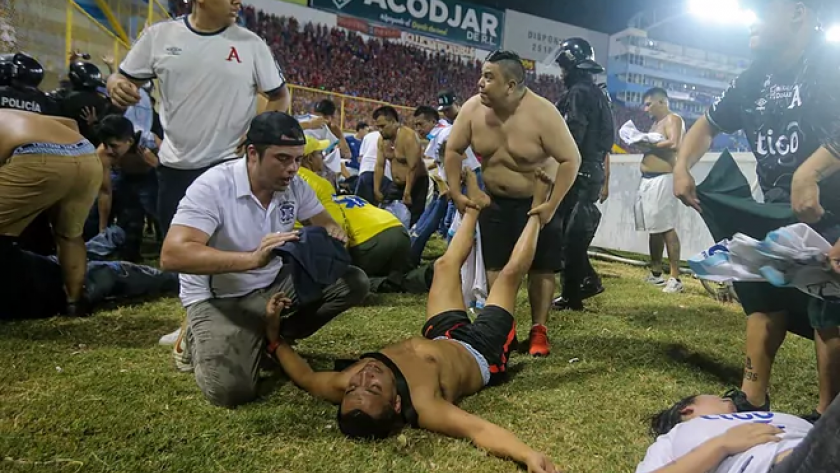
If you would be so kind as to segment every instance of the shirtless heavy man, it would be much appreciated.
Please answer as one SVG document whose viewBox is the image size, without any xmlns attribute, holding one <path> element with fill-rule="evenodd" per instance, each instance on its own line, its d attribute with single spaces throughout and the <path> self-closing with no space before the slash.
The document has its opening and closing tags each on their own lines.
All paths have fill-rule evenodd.
<svg viewBox="0 0 840 473">
<path fill-rule="evenodd" d="M 529 275 L 529 299 L 531 306 L 533 326 L 530 333 L 530 355 L 546 356 L 550 353 L 546 324 L 556 285 L 555 275 L 562 267 L 562 248 L 563 232 L 561 219 L 555 217 L 556 210 L 575 180 L 581 161 L 580 153 L 564 119 L 552 103 L 534 93 L 525 86 L 525 70 L 518 55 L 503 51 L 490 54 L 483 66 L 479 86 L 480 94 L 469 99 L 463 106 L 456 120 L 446 148 L 445 167 L 452 199 L 462 214 L 467 207 L 477 207 L 479 203 L 460 192 L 459 176 L 464 153 L 469 146 L 482 157 L 482 168 L 486 188 L 493 203 L 481 213 L 480 224 L 484 262 L 488 272 L 488 283 L 492 287 L 501 270 L 507 263 L 516 242 L 531 215 L 538 214 L 544 226 Z M 535 209 L 530 208 L 535 186 L 534 171 L 541 168 L 554 177 L 554 188 L 548 200 Z"/>
<path fill-rule="evenodd" d="M 675 229 L 677 222 L 679 204 L 673 193 L 673 169 L 676 162 L 676 156 L 686 130 L 683 119 L 670 110 L 667 91 L 660 88 L 653 88 L 646 92 L 643 98 L 645 111 L 656 121 L 650 131 L 664 136 L 666 140 L 653 144 L 640 144 L 646 149 L 641 165 L 642 177 L 635 205 L 635 219 L 637 231 L 650 233 L 649 242 L 651 262 L 651 273 L 645 281 L 658 286 L 664 286 L 663 293 L 679 293 L 683 291 L 683 285 L 680 279 L 680 241 Z M 667 281 L 662 278 L 662 256 L 666 246 L 670 265 L 670 277 Z"/>
<path fill-rule="evenodd" d="M 546 456 L 528 447 L 511 432 L 458 408 L 455 403 L 462 398 L 476 393 L 505 372 L 510 348 L 515 339 L 515 322 L 513 316 L 518 288 L 534 257 L 541 225 L 538 213 L 529 218 L 508 263 L 501 272 L 488 297 L 486 307 L 472 324 L 467 314 L 461 290 L 461 266 L 472 249 L 479 209 L 467 207 L 462 223 L 444 255 L 435 262 L 435 273 L 427 304 L 427 320 L 422 330 L 423 337 L 416 337 L 361 356 L 359 361 L 341 372 L 315 372 L 280 336 L 280 313 L 288 302 L 281 294 L 275 295 L 267 306 L 269 353 L 274 353 L 290 379 L 314 396 L 339 404 L 338 423 L 342 432 L 351 437 L 381 439 L 397 433 L 403 426 L 410 425 L 457 438 L 468 438 L 478 447 L 494 455 L 526 464 L 531 473 L 554 473 L 555 468 Z M 546 199 L 550 182 L 543 173 L 534 180 L 534 208 L 538 208 Z M 475 201 L 482 201 L 475 174 L 466 170 L 467 195 Z"/>
<path fill-rule="evenodd" d="M 410 127 L 401 125 L 399 115 L 393 107 L 384 106 L 374 111 L 373 117 L 377 128 L 381 135 L 376 167 L 374 173 L 374 189 L 376 201 L 381 204 L 386 198 L 395 200 L 401 197 L 411 214 L 410 227 L 418 221 L 424 210 L 429 184 L 428 173 L 422 158 L 422 150 L 415 131 Z M 383 195 L 381 185 L 386 167 L 386 162 L 390 162 L 393 184 L 388 196 Z M 387 152 L 386 147 L 393 142 L 393 153 Z"/>
<path fill-rule="evenodd" d="M 67 312 L 71 315 L 80 315 L 87 260 L 85 244 L 82 236 L 84 224 L 99 189 L 103 176 L 103 166 L 93 145 L 80 134 L 75 120 L 44 116 L 18 110 L 0 110 L 0 237 L 16 238 L 42 212 L 49 212 L 67 296 Z M 3 289 L 7 290 L 30 275 L 18 274 L 12 276 L 17 281 L 2 281 Z"/>
</svg>

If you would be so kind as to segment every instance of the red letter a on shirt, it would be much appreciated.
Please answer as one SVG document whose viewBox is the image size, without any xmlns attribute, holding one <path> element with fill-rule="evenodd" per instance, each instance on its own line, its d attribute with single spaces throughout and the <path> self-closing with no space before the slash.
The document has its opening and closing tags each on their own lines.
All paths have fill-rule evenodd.
<svg viewBox="0 0 840 473">
<path fill-rule="evenodd" d="M 235 59 L 237 62 L 241 64 L 241 60 L 240 59 L 237 51 L 235 47 L 231 46 L 230 50 L 229 55 L 227 58 L 228 63 L 229 62 Z"/>
</svg>

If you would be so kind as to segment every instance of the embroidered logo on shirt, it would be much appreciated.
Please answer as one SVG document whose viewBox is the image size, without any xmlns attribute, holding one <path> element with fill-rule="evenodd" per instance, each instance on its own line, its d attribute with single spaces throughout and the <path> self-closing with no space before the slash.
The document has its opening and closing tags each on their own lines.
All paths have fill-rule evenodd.
<svg viewBox="0 0 840 473">
<path fill-rule="evenodd" d="M 236 60 L 236 62 L 241 64 L 242 62 L 239 56 L 238 52 L 234 46 L 231 46 L 230 49 L 229 54 L 226 60 L 226 61 L 231 62 L 231 61 Z"/>
<path fill-rule="evenodd" d="M 279 217 L 281 223 L 285 225 L 291 224 L 295 221 L 296 215 L 296 207 L 295 203 L 291 202 L 284 202 L 278 206 L 277 210 Z"/>
<path fill-rule="evenodd" d="M 168 54 L 172 56 L 177 56 L 181 54 L 182 53 L 182 49 L 178 47 L 174 46 L 170 46 L 165 49 Z"/>
</svg>

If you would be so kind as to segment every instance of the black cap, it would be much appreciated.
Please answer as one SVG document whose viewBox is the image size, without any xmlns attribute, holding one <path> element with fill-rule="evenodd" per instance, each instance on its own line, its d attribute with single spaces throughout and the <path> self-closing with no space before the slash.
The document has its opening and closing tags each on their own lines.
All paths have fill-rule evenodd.
<svg viewBox="0 0 840 473">
<path fill-rule="evenodd" d="M 297 119 L 287 113 L 276 111 L 262 113 L 255 117 L 251 122 L 248 132 L 246 136 L 247 144 L 260 145 L 289 146 L 305 146 L 306 142 L 306 138 L 303 130 Z"/>
<path fill-rule="evenodd" d="M 441 92 L 438 96 L 438 111 L 443 111 L 447 108 L 454 106 L 457 99 L 456 95 L 450 91 Z"/>
</svg>

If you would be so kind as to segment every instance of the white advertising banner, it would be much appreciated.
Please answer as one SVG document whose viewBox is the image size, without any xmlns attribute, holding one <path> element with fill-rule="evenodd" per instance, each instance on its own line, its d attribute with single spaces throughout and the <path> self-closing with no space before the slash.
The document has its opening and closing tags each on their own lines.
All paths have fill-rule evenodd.
<svg viewBox="0 0 840 473">
<path fill-rule="evenodd" d="M 590 42 L 595 50 L 596 59 L 602 66 L 606 67 L 608 58 L 609 35 L 515 11 L 506 9 L 505 18 L 505 32 L 503 38 L 503 49 L 514 51 L 525 59 L 541 62 L 552 53 L 553 49 L 565 40 L 572 37 L 581 37 Z"/>
<path fill-rule="evenodd" d="M 436 52 L 441 52 L 446 54 L 458 56 L 467 59 L 475 59 L 476 53 L 475 48 L 459 44 L 442 41 L 418 34 L 406 32 L 402 32 L 400 41 L 404 44 Z"/>
</svg>

